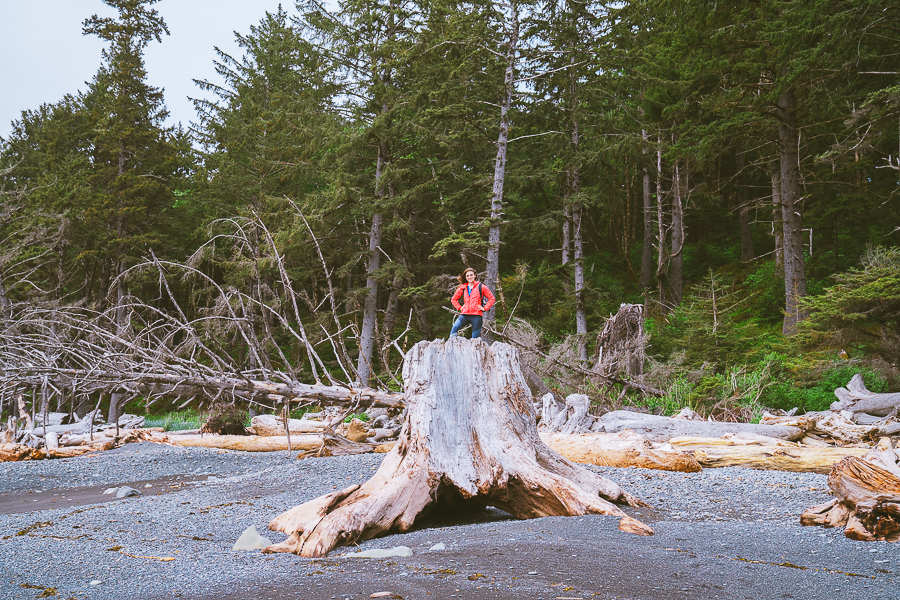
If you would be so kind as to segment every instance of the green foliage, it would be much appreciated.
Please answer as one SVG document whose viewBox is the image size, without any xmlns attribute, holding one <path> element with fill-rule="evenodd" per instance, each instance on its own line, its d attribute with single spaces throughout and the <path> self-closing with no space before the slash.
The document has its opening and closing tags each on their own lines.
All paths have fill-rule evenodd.
<svg viewBox="0 0 900 600">
<path fill-rule="evenodd" d="M 836 284 L 826 289 L 822 295 L 808 297 L 803 304 L 810 313 L 810 318 L 802 324 L 803 340 L 810 345 L 840 348 L 862 347 L 867 350 L 880 353 L 887 358 L 895 358 L 900 350 L 900 248 L 873 247 L 868 249 L 860 267 L 834 276 Z"/>
<path fill-rule="evenodd" d="M 146 417 L 144 427 L 161 427 L 166 431 L 172 431 L 194 429 L 199 429 L 206 418 L 206 415 L 195 410 L 185 410 Z"/>
<path fill-rule="evenodd" d="M 833 391 L 839 387 L 845 387 L 852 377 L 858 373 L 862 375 L 868 389 L 877 393 L 888 391 L 887 381 L 882 374 L 858 364 L 846 364 L 832 365 L 822 369 L 801 360 L 792 360 L 783 355 L 773 354 L 769 357 L 772 363 L 773 381 L 761 398 L 765 406 L 776 409 L 790 410 L 796 407 L 802 412 L 827 410 L 837 399 Z"/>
<path fill-rule="evenodd" d="M 343 423 L 350 423 L 353 419 L 357 419 L 364 422 L 368 422 L 370 419 L 368 415 L 364 412 L 357 412 L 359 413 L 354 413 L 344 418 Z"/>
</svg>

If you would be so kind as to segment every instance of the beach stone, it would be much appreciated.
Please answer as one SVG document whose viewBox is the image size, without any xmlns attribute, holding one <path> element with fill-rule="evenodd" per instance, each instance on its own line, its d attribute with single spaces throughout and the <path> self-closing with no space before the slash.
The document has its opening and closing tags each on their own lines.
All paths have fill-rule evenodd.
<svg viewBox="0 0 900 600">
<path fill-rule="evenodd" d="M 253 526 L 246 528 L 233 546 L 232 550 L 257 550 L 272 545 L 272 542 L 268 539 L 261 536 Z"/>
<path fill-rule="evenodd" d="M 123 486 L 117 489 L 116 498 L 122 498 L 135 496 L 142 495 L 142 492 L 127 486 Z"/>
</svg>

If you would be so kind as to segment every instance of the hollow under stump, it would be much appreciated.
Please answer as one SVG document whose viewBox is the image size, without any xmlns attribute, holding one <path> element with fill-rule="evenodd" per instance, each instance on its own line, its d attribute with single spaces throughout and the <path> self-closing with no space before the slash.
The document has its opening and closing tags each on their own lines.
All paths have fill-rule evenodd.
<svg viewBox="0 0 900 600">
<path fill-rule="evenodd" d="M 271 521 L 268 528 L 288 534 L 285 541 L 268 547 L 262 552 L 291 552 L 306 557 L 323 557 L 335 547 L 383 535 L 408 531 L 418 517 L 434 511 L 451 511 L 468 503 L 497 507 L 521 519 L 549 516 L 612 515 L 621 517 L 619 529 L 642 535 L 652 535 L 652 529 L 627 515 L 616 505 L 647 506 L 618 485 L 560 456 L 539 440 L 531 394 L 522 373 L 515 348 L 506 344 L 454 338 L 417 343 L 406 355 L 403 370 L 408 413 L 397 442 L 370 481 L 328 494 L 286 511 Z"/>
</svg>

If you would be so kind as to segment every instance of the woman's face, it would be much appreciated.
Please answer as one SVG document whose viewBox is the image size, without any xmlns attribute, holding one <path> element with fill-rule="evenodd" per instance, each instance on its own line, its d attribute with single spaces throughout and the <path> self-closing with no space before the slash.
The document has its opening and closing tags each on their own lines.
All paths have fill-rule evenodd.
<svg viewBox="0 0 900 600">
<path fill-rule="evenodd" d="M 476 274 L 472 271 L 467 271 L 466 274 L 466 278 L 467 282 L 471 283 L 475 281 L 476 278 Z"/>
</svg>

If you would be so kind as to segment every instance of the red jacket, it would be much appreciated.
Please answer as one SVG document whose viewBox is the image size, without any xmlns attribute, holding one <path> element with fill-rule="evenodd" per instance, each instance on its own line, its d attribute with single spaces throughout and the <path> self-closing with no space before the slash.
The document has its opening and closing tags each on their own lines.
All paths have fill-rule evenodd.
<svg viewBox="0 0 900 600">
<path fill-rule="evenodd" d="M 482 312 L 490 309 L 495 303 L 495 298 L 491 291 L 485 286 L 476 281 L 470 287 L 468 283 L 460 285 L 453 296 L 451 301 L 454 307 L 463 314 L 468 315 L 482 315 Z M 482 297 L 488 300 L 482 308 Z M 461 306 L 459 302 L 461 298 L 465 299 Z"/>
</svg>

